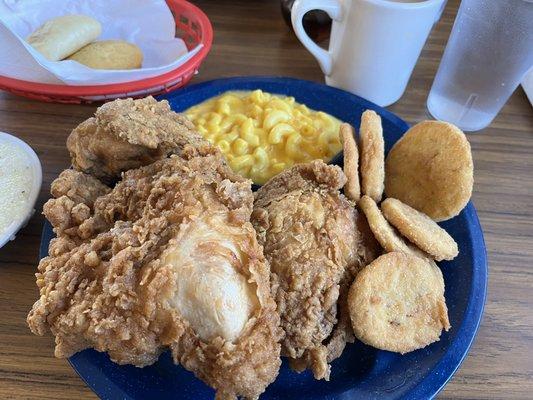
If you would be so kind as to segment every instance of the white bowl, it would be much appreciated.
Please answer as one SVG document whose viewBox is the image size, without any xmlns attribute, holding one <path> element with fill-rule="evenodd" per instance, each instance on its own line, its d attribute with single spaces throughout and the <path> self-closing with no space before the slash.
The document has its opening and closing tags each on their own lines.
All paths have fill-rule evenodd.
<svg viewBox="0 0 533 400">
<path fill-rule="evenodd" d="M 33 180 L 25 211 L 19 219 L 13 221 L 4 232 L 0 233 L 0 248 L 7 242 L 14 239 L 17 232 L 23 227 L 24 227 L 34 212 L 34 208 L 42 183 L 42 171 L 41 164 L 37 155 L 29 145 L 20 139 L 4 132 L 0 132 L 0 142 L 7 142 L 13 144 L 23 150 L 27 157 L 32 168 Z"/>
</svg>

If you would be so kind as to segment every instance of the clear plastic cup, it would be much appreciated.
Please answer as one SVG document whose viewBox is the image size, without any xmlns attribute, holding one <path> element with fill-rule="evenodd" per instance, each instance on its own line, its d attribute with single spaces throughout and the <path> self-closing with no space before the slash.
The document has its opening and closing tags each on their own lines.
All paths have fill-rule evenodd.
<svg viewBox="0 0 533 400">
<path fill-rule="evenodd" d="M 467 131 L 476 131 L 488 126 L 514 91 L 533 64 L 533 0 L 463 0 L 460 7 L 445 51 L 427 101 L 428 110 L 434 118 L 450 122 Z"/>
</svg>

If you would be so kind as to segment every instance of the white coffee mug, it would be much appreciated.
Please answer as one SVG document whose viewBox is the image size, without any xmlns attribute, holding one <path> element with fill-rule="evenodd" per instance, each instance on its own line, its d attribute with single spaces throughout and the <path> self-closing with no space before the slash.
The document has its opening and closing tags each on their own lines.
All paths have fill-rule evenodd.
<svg viewBox="0 0 533 400">
<path fill-rule="evenodd" d="M 421 51 L 433 25 L 440 17 L 446 0 L 296 0 L 291 11 L 292 24 L 297 37 L 318 61 L 323 72 L 328 85 L 344 89 L 369 100 L 381 106 L 386 106 L 395 102 L 402 96 Z M 329 50 L 324 50 L 311 40 L 304 30 L 302 20 L 304 14 L 312 10 L 323 10 L 333 19 Z"/>
</svg>

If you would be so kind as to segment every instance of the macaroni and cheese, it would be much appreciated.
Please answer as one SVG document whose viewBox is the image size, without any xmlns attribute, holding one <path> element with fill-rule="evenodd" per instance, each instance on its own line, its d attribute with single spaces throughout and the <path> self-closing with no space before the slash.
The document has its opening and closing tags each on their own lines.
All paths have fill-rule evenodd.
<svg viewBox="0 0 533 400">
<path fill-rule="evenodd" d="M 342 149 L 338 133 L 341 122 L 332 116 L 323 112 L 311 110 L 303 104 L 297 103 L 294 98 L 267 93 L 260 90 L 250 92 L 238 91 L 228 92 L 189 108 L 185 113 L 204 137 L 212 143 L 218 146 L 224 154 L 233 170 L 259 184 L 263 184 L 273 176 L 297 163 L 305 162 L 320 158 L 327 162 Z"/>
</svg>

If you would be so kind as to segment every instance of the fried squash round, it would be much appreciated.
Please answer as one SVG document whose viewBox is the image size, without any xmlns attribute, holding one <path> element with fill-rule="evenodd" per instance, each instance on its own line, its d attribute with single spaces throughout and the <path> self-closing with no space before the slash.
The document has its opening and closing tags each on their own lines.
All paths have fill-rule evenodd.
<svg viewBox="0 0 533 400">
<path fill-rule="evenodd" d="M 357 276 L 350 289 L 348 300 L 352 325 L 356 337 L 364 343 L 380 349 L 404 354 L 424 347 L 439 340 L 442 330 L 449 330 L 450 326 L 444 295 L 444 282 L 441 271 L 434 262 L 400 252 L 392 252 L 381 256 L 364 268 Z"/>
<path fill-rule="evenodd" d="M 471 197 L 473 186 L 473 163 L 470 145 L 463 132 L 454 125 L 440 121 L 424 121 L 412 127 L 394 146 L 387 156 L 385 164 L 385 192 L 388 197 L 393 197 L 426 214 L 436 221 L 444 221 L 457 215 L 466 205 Z"/>
<path fill-rule="evenodd" d="M 381 200 L 384 189 L 384 177 L 385 173 L 384 162 L 384 141 L 381 120 L 378 114 L 371 110 L 366 110 L 361 117 L 361 122 L 359 134 L 360 138 L 361 164 L 360 163 L 361 183 L 362 193 L 367 195 L 377 202 Z"/>
<path fill-rule="evenodd" d="M 428 216 L 418 211 L 396 199 L 389 198 L 382 202 L 381 207 L 384 216 L 400 233 L 421 249 L 438 261 L 454 259 L 458 254 L 458 246 L 454 239 L 442 228 Z"/>
</svg>

